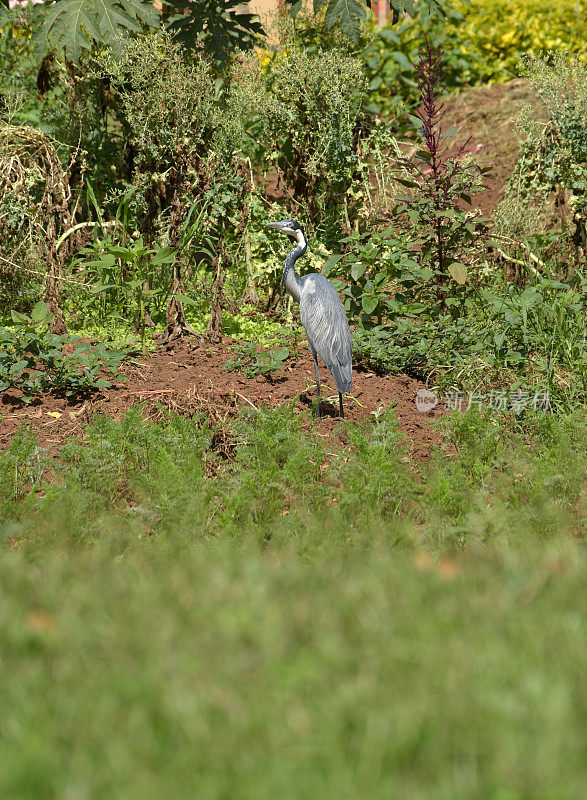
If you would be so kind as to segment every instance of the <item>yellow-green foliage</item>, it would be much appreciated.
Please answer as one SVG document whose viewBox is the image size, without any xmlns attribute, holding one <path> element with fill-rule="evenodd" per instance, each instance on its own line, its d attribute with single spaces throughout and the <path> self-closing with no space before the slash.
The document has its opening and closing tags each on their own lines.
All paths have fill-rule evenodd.
<svg viewBox="0 0 587 800">
<path fill-rule="evenodd" d="M 521 52 L 538 53 L 543 50 L 556 50 L 580 53 L 587 63 L 585 44 L 587 38 L 587 4 L 582 0 L 558 0 L 548 3 L 543 0 L 472 0 L 472 6 L 460 5 L 459 9 L 465 18 L 461 22 L 449 21 L 446 31 L 447 36 L 461 39 L 464 54 L 474 56 L 480 60 L 473 68 L 467 83 L 506 80 L 517 74 L 517 58 Z"/>
<path fill-rule="evenodd" d="M 587 3 L 583 0 L 560 0 L 549 4 L 541 0 L 471 0 L 471 6 L 461 2 L 449 8 L 445 20 L 422 12 L 413 19 L 407 17 L 397 24 L 368 30 L 361 55 L 368 81 L 369 93 L 368 109 L 387 117 L 394 117 L 404 104 L 418 103 L 419 93 L 416 77 L 416 68 L 425 33 L 433 48 L 443 52 L 443 83 L 449 90 L 463 86 L 506 81 L 519 74 L 518 57 L 524 53 L 539 55 L 543 50 L 576 53 L 587 64 L 587 53 L 584 44 L 587 39 Z M 373 17 L 369 25 L 374 26 Z"/>
</svg>

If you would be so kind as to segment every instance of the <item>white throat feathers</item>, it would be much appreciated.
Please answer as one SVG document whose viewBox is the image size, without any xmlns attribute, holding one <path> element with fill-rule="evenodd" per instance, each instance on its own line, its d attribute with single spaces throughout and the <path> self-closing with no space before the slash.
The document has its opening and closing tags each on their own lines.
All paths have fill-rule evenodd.
<svg viewBox="0 0 587 800">
<path fill-rule="evenodd" d="M 295 235 L 296 241 L 299 247 L 301 247 L 305 249 L 307 247 L 307 243 L 303 233 L 301 229 L 298 228 L 295 232 Z"/>
</svg>

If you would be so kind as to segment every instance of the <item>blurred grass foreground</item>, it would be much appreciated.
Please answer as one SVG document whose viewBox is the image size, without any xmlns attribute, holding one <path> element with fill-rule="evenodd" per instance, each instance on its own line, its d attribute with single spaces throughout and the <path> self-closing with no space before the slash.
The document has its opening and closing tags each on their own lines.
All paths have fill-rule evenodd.
<svg viewBox="0 0 587 800">
<path fill-rule="evenodd" d="M 98 419 L 82 441 L 66 445 L 55 464 L 24 429 L 0 459 L 4 546 L 0 553 L 0 792 L 3 800 L 66 798 L 288 800 L 324 798 L 425 798 L 429 800 L 577 800 L 584 786 L 585 648 L 583 605 L 585 574 L 578 538 L 585 470 L 584 425 L 579 416 L 558 419 L 544 415 L 513 439 L 505 426 L 471 412 L 451 423 L 450 436 L 459 454 L 450 458 L 441 450 L 419 477 L 410 468 L 391 412 L 381 416 L 371 431 L 347 425 L 350 448 L 334 454 L 303 431 L 291 409 L 236 421 L 231 431 L 238 446 L 234 462 L 218 470 L 205 467 L 213 437 L 207 427 L 175 416 L 154 425 L 131 413 L 120 422 Z"/>
</svg>

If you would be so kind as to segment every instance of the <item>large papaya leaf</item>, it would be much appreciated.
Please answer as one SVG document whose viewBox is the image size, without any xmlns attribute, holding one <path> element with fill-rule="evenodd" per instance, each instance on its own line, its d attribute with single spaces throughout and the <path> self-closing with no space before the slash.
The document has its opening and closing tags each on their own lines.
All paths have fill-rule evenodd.
<svg viewBox="0 0 587 800">
<path fill-rule="evenodd" d="M 234 0 L 166 0 L 164 7 L 165 12 L 173 12 L 166 18 L 166 27 L 177 33 L 177 37 L 189 48 L 203 47 L 208 55 L 217 60 L 222 61 L 229 57 L 236 50 L 247 50 L 259 41 L 259 37 L 264 35 L 264 29 L 257 16 L 248 12 L 244 6 L 236 4 Z"/>
<path fill-rule="evenodd" d="M 366 9 L 375 6 L 376 0 L 313 0 L 313 9 L 316 14 L 326 6 L 324 21 L 327 27 L 332 27 L 338 23 L 342 31 L 355 40 L 359 37 L 360 23 L 366 16 Z M 392 14 L 392 22 L 397 22 L 402 13 L 406 12 L 411 16 L 415 16 L 417 4 L 416 0 L 387 0 Z M 429 11 L 442 15 L 444 14 L 446 0 L 424 0 Z M 295 15 L 301 6 L 299 0 L 285 0 L 292 6 L 292 10 Z"/>
<path fill-rule="evenodd" d="M 356 39 L 358 36 L 360 23 L 366 16 L 366 6 L 357 0 L 328 0 L 325 16 L 325 22 L 328 27 L 333 27 L 338 21 L 342 31 L 351 38 Z M 322 7 L 325 3 L 324 0 L 315 0 L 315 6 L 319 3 Z"/>
<path fill-rule="evenodd" d="M 70 62 L 79 63 L 82 52 L 96 46 L 117 49 L 129 34 L 140 32 L 144 26 L 158 27 L 160 18 L 159 13 L 150 0 L 55 0 L 55 2 L 35 6 L 33 12 L 33 32 L 32 42 L 39 61 L 51 52 L 57 50 L 63 51 Z"/>
</svg>

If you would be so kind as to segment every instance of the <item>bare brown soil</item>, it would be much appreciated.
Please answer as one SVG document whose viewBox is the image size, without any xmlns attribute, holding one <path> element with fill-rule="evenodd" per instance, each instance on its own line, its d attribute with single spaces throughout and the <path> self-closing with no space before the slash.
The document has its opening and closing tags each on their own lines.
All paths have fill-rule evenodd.
<svg viewBox="0 0 587 800">
<path fill-rule="evenodd" d="M 504 198 L 507 182 L 515 166 L 519 152 L 518 136 L 516 130 L 516 121 L 521 105 L 526 104 L 531 106 L 535 119 L 545 122 L 548 116 L 545 106 L 533 90 L 527 79 L 516 79 L 506 83 L 489 86 L 477 86 L 459 94 L 452 94 L 444 98 L 446 112 L 441 124 L 445 133 L 456 127 L 453 141 L 456 148 L 468 142 L 467 150 L 480 167 L 491 169 L 490 176 L 485 179 L 487 189 L 473 198 L 473 205 L 489 216 Z"/>
<path fill-rule="evenodd" d="M 27 422 L 35 431 L 42 446 L 58 449 L 69 435 L 78 434 L 97 414 L 108 414 L 116 419 L 133 406 L 141 406 L 146 416 L 151 416 L 155 405 L 180 410 L 195 398 L 220 409 L 235 400 L 245 408 L 274 407 L 281 403 L 295 401 L 295 408 L 304 413 L 304 426 L 335 442 L 339 439 L 338 398 L 332 377 L 325 367 L 321 371 L 323 382 L 322 418 L 316 426 L 312 415 L 315 391 L 313 362 L 307 346 L 300 347 L 299 358 L 290 361 L 270 379 L 263 376 L 249 378 L 239 372 L 227 371 L 224 366 L 232 353 L 233 340 L 225 336 L 219 345 L 210 345 L 198 339 L 186 339 L 160 349 L 124 366 L 125 381 L 115 384 L 109 389 L 81 398 L 45 394 L 25 404 L 17 391 L 7 391 L 0 398 L 0 447 L 5 448 L 20 425 Z M 418 411 L 415 404 L 416 392 L 424 385 L 408 376 L 379 376 L 371 372 L 354 370 L 352 396 L 345 400 L 345 417 L 354 422 L 371 418 L 374 411 L 394 403 L 400 428 L 410 442 L 413 459 L 426 459 L 434 445 L 440 442 L 440 433 L 429 423 L 444 412 L 440 406 L 424 414 Z"/>
</svg>

